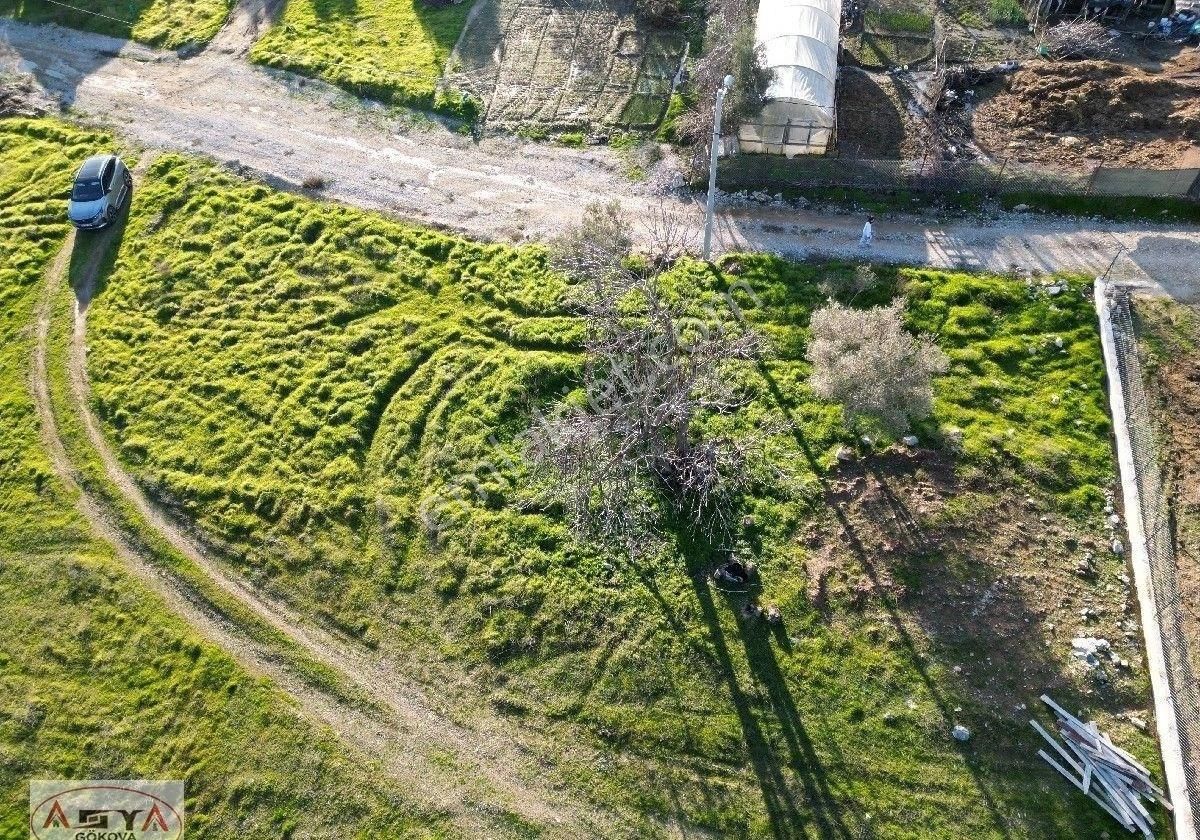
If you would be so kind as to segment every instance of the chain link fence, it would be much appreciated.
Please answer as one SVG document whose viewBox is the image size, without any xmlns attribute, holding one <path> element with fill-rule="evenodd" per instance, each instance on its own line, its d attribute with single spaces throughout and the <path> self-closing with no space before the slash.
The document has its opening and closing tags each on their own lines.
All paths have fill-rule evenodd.
<svg viewBox="0 0 1200 840">
<path fill-rule="evenodd" d="M 1128 290 L 1117 288 L 1113 294 L 1110 309 L 1119 373 L 1124 394 L 1124 401 L 1149 560 L 1154 604 L 1162 636 L 1162 644 L 1178 729 L 1188 796 L 1194 814 L 1200 814 L 1200 700 L 1200 687 L 1197 683 L 1190 655 L 1185 613 L 1181 596 L 1174 544 L 1173 516 L 1163 482 L 1156 428 L 1152 418 L 1151 404 L 1146 394 Z"/>
<path fill-rule="evenodd" d="M 826 155 L 797 155 L 791 159 L 773 154 L 738 154 L 725 158 L 719 171 L 721 187 L 727 191 L 780 188 L 845 188 L 876 192 L 901 190 L 930 193 L 1014 194 L 1168 196 L 1200 198 L 1200 169 L 1174 170 L 1131 170 L 1082 164 L 1072 172 L 1060 172 L 1008 162 L 993 163 L 959 160 L 943 160 L 930 156 L 920 160 L 876 159 Z"/>
</svg>

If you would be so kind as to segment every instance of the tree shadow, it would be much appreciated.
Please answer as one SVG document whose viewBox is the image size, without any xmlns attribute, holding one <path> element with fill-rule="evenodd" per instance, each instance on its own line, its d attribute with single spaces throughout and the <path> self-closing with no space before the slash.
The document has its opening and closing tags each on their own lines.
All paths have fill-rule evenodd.
<svg viewBox="0 0 1200 840">
<path fill-rule="evenodd" d="M 357 14 L 358 5 L 356 0 L 310 0 L 313 11 L 318 20 L 327 21 L 343 18 L 352 18 Z M 419 5 L 419 0 L 414 0 L 415 5 Z"/>
<path fill-rule="evenodd" d="M 52 3 L 45 0 L 34 0 L 30 2 L 0 2 L 0 14 L 13 15 L 17 20 L 35 24 L 53 24 L 67 28 L 97 33 L 122 39 L 128 39 L 141 16 L 154 4 L 156 0 L 125 0 L 118 11 L 114 10 L 101 14 L 88 9 L 89 3 L 70 4 Z"/>
<path fill-rule="evenodd" d="M 496 16 L 494 8 L 499 0 L 475 0 L 471 2 L 454 3 L 449 0 L 412 0 L 414 12 L 426 36 L 442 51 L 449 54 L 465 31 L 468 20 L 484 25 Z"/>
<path fill-rule="evenodd" d="M 84 81 L 128 49 L 144 50 L 126 37 L 82 32 L 73 34 L 73 43 L 77 44 L 68 61 L 61 60 L 56 54 L 44 52 L 44 32 L 38 28 L 0 17 L 0 58 L 6 54 L 18 56 L 18 71 L 29 73 L 40 87 L 57 100 L 64 110 L 75 103 L 77 92 Z"/>
<path fill-rule="evenodd" d="M 897 101 L 880 87 L 873 75 L 856 68 L 845 67 L 838 88 L 838 123 L 839 147 L 857 157 L 891 159 L 896 159 L 902 156 L 905 133 L 904 119 L 897 105 Z"/>
<path fill-rule="evenodd" d="M 629 563 L 627 567 L 656 605 L 674 636 L 684 641 L 720 680 L 738 723 L 745 752 L 742 759 L 752 772 L 763 804 L 771 836 L 780 840 L 815 837 L 831 840 L 861 836 L 861 821 L 848 824 L 857 807 L 851 794 L 836 790 L 792 699 L 773 650 L 771 636 L 741 625 L 733 632 L 728 627 L 730 615 L 737 617 L 739 606 L 755 598 L 761 589 L 756 580 L 736 591 L 726 591 L 712 583 L 712 570 L 728 556 L 728 548 L 716 546 L 685 523 L 671 522 L 668 529 L 681 556 L 695 610 L 695 625 L 689 627 L 660 589 L 653 569 Z M 767 690 L 765 698 L 744 687 L 747 676 Z M 698 777 L 702 795 L 712 802 L 719 794 Z M 773 637 L 787 645 L 786 632 Z M 704 630 L 700 638 L 695 635 L 696 624 Z"/>
<path fill-rule="evenodd" d="M 879 454 L 831 470 L 822 466 L 768 368 L 760 371 L 779 409 L 792 421 L 791 434 L 824 491 L 824 502 L 853 566 L 866 576 L 872 604 L 888 622 L 897 652 L 916 675 L 941 717 L 947 735 L 952 725 L 962 722 L 991 728 L 956 749 L 987 812 L 995 836 L 1007 838 L 1046 827 L 1010 803 L 1026 786 L 1010 780 L 1016 767 L 1035 771 L 1034 740 L 1027 738 L 1026 720 L 1036 714 L 1036 696 L 1044 691 L 1077 708 L 1101 701 L 1124 709 L 1140 701 L 1127 682 L 1084 698 L 1064 675 L 1061 664 L 1050 657 L 1038 629 L 1044 617 L 1017 585 L 994 590 L 981 580 L 1003 571 L 970 560 L 964 565 L 947 564 L 951 556 L 968 557 L 978 533 L 939 527 L 931 534 L 903 495 L 914 484 L 907 479 L 920 469 L 920 482 L 945 499 L 986 487 L 962 487 L 953 462 L 937 453 Z M 742 633 L 748 659 L 768 693 L 779 720 L 796 728 L 787 737 L 790 756 L 799 763 L 811 753 L 770 641 L 788 637 L 783 629 L 747 626 Z M 931 673 L 931 663 L 963 660 L 970 667 L 951 683 Z M 1063 811 L 1064 823 L 1073 823 L 1085 835 L 1095 827 L 1085 807 Z M 972 602 L 965 615 L 955 599 L 964 596 Z M 862 493 L 873 493 L 872 506 L 864 511 Z M 863 534 L 862 522 L 870 522 L 872 534 Z M 1026 708 L 1012 705 L 1024 698 Z"/>
</svg>

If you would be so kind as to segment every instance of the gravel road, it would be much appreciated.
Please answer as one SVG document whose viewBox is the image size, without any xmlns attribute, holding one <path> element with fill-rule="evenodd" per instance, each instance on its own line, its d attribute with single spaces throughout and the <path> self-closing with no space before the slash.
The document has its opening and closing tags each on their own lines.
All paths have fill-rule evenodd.
<svg viewBox="0 0 1200 840">
<path fill-rule="evenodd" d="M 284 188 L 297 189 L 308 175 L 325 177 L 324 197 L 386 212 L 482 238 L 513 241 L 546 238 L 575 219 L 588 202 L 617 198 L 637 213 L 664 200 L 698 226 L 702 207 L 693 197 L 660 198 L 651 183 L 631 183 L 620 160 L 605 148 L 568 149 L 511 138 L 490 138 L 478 143 L 423 121 L 402 124 L 321 84 L 247 65 L 237 48 L 211 48 L 189 58 L 98 35 L 51 26 L 35 26 L 0 20 L 0 72 L 27 73 L 80 116 L 102 120 L 136 144 L 154 149 L 196 152 L 263 177 Z M 966 219 L 942 223 L 927 215 L 878 218 L 870 259 L 946 267 L 965 266 L 993 269 L 1075 270 L 1098 275 L 1112 264 L 1111 277 L 1185 300 L 1200 301 L 1200 231 L 1183 225 L 1126 224 L 1052 218 L 1032 214 L 1005 214 L 998 220 Z M 720 249 L 761 249 L 796 255 L 867 255 L 856 246 L 861 217 L 763 205 L 725 206 L 717 223 Z"/>
</svg>

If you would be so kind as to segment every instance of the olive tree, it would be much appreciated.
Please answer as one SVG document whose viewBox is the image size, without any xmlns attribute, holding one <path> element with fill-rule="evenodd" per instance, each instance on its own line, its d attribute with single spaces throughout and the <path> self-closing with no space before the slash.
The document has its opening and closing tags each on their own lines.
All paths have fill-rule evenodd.
<svg viewBox="0 0 1200 840">
<path fill-rule="evenodd" d="M 849 308 L 834 301 L 813 313 L 810 324 L 812 336 L 806 353 L 812 367 L 809 384 L 818 396 L 842 404 L 852 417 L 867 416 L 875 418 L 892 434 L 901 434 L 909 429 L 909 420 L 926 417 L 932 412 L 932 378 L 946 371 L 949 361 L 928 335 L 916 336 L 906 330 L 903 323 L 903 299 L 897 298 L 889 305 L 862 310 Z"/>
</svg>

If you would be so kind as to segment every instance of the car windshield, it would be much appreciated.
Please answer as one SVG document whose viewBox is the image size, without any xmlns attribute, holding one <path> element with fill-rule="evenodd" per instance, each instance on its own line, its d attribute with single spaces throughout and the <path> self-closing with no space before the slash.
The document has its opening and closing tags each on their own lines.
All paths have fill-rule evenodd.
<svg viewBox="0 0 1200 840">
<path fill-rule="evenodd" d="M 71 198 L 75 201 L 92 201 L 97 200 L 103 197 L 103 192 L 101 186 L 101 182 L 98 180 L 77 180 L 74 185 Z"/>
</svg>

